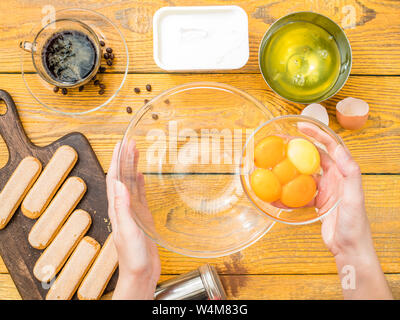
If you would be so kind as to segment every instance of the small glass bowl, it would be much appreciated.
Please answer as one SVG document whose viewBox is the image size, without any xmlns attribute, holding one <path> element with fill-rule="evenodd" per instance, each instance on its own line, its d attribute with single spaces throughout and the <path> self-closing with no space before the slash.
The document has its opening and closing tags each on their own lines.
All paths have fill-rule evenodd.
<svg viewBox="0 0 400 320">
<path fill-rule="evenodd" d="M 294 115 L 278 117 L 268 121 L 257 128 L 247 141 L 243 151 L 241 167 L 241 182 L 246 194 L 255 207 L 264 215 L 276 221 L 294 225 L 299 225 L 312 223 L 317 221 L 335 210 L 340 201 L 340 187 L 341 183 L 335 161 L 331 156 L 338 145 L 344 146 L 342 139 L 333 131 L 327 126 L 321 122 L 306 116 Z M 254 159 L 254 147 L 264 138 L 272 135 L 284 137 L 289 139 L 296 138 L 304 138 L 311 142 L 317 147 L 320 154 L 321 162 L 321 168 L 319 172 L 313 176 L 317 183 L 317 193 L 312 204 L 299 208 L 288 208 L 278 207 L 270 203 L 265 202 L 257 197 L 250 186 L 250 176 L 255 168 Z"/>
</svg>

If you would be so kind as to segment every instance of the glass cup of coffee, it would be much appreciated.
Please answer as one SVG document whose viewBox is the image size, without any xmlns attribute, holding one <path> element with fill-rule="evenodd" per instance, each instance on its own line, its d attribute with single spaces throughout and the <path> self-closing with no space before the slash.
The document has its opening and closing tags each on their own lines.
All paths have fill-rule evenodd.
<svg viewBox="0 0 400 320">
<path fill-rule="evenodd" d="M 101 56 L 102 52 L 99 39 L 94 31 L 83 22 L 73 19 L 60 19 L 51 22 L 43 27 L 37 34 L 32 42 L 24 41 L 20 42 L 20 47 L 25 50 L 31 52 L 33 65 L 40 76 L 47 82 L 55 86 L 62 88 L 71 88 L 81 86 L 90 81 L 96 74 L 100 66 Z"/>
</svg>

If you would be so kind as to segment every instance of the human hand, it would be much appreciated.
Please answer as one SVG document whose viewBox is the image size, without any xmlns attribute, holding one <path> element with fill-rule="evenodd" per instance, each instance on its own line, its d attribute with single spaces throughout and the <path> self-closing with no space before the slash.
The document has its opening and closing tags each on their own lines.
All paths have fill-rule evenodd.
<svg viewBox="0 0 400 320">
<path fill-rule="evenodd" d="M 321 233 L 324 242 L 335 258 L 339 274 L 344 277 L 342 270 L 354 270 L 354 279 L 355 287 L 347 286 L 342 284 L 344 297 L 354 299 L 393 299 L 381 268 L 374 248 L 370 226 L 366 212 L 361 173 L 359 166 L 352 158 L 349 150 L 345 147 L 336 143 L 334 139 L 314 125 L 304 123 L 299 127 L 302 132 L 314 138 L 326 147 L 326 151 L 319 149 L 321 160 L 321 166 L 324 172 L 322 177 L 318 181 L 318 194 L 315 200 L 315 206 L 321 210 L 330 208 L 336 200 L 340 199 L 338 206 L 326 216 L 322 218 Z"/>
<path fill-rule="evenodd" d="M 322 177 L 316 177 L 318 186 L 318 193 L 313 204 L 319 211 L 322 214 L 331 208 L 340 198 L 340 202 L 334 210 L 322 219 L 322 224 L 321 231 L 324 242 L 334 256 L 350 251 L 359 251 L 368 246 L 373 249 L 371 233 L 369 224 L 365 208 L 364 195 L 360 169 L 358 165 L 352 158 L 347 148 L 339 144 L 329 135 L 313 124 L 305 123 L 301 123 L 299 129 L 305 134 L 312 137 L 323 145 L 325 150 L 318 148 L 320 155 L 323 173 Z"/>
<path fill-rule="evenodd" d="M 132 169 L 133 174 L 136 176 L 136 187 L 131 198 L 126 186 L 121 182 L 117 180 L 117 161 L 120 142 L 115 147 L 110 167 L 107 176 L 107 194 L 109 206 L 108 213 L 112 225 L 114 242 L 118 253 L 119 265 L 119 278 L 113 295 L 113 299 L 153 299 L 156 286 L 160 276 L 160 261 L 157 248 L 154 242 L 148 237 L 144 233 L 137 225 L 133 217 L 133 212 L 136 211 L 143 215 L 151 216 L 146 202 L 144 184 L 144 178 L 142 174 L 137 172 L 137 165 L 139 153 L 134 144 L 129 146 L 130 150 L 134 156 L 135 162 Z"/>
</svg>

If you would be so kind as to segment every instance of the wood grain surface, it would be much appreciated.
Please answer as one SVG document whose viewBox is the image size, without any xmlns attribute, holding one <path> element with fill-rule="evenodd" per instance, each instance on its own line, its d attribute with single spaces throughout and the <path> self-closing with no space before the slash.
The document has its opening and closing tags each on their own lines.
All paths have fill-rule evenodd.
<svg viewBox="0 0 400 320">
<path fill-rule="evenodd" d="M 45 17 L 46 12 L 43 6 L 53 3 L 56 9 L 72 7 L 82 7 L 95 10 L 105 15 L 117 24 L 126 39 L 130 53 L 131 62 L 129 72 L 142 72 L 147 73 L 162 72 L 153 61 L 153 44 L 152 19 L 153 15 L 159 8 L 172 5 L 179 6 L 202 5 L 239 5 L 247 12 L 249 23 L 249 35 L 250 55 L 249 62 L 240 71 L 230 71 L 236 73 L 258 73 L 258 50 L 259 44 L 268 27 L 276 20 L 282 16 L 295 11 L 306 11 L 311 10 L 327 15 L 344 28 L 352 46 L 354 62 L 352 70 L 352 74 L 400 74 L 400 40 L 398 36 L 400 29 L 400 5 L 399 1 L 341 0 L 296 0 L 286 1 L 266 0 L 230 1 L 218 0 L 214 1 L 206 0 L 123 0 L 110 2 L 106 0 L 77 0 L 67 1 L 59 0 L 55 1 L 41 0 L 30 1 L 24 0 L 8 0 L 0 2 L 0 11 L 2 23 L 0 27 L 0 56 L 8 63 L 1 63 L 0 71 L 7 72 L 20 72 L 20 53 L 19 44 L 21 40 L 32 40 L 31 31 L 38 22 Z M 122 44 L 114 48 L 116 52 L 122 52 Z"/>
<path fill-rule="evenodd" d="M 284 300 L 291 299 L 304 299 L 339 300 L 343 299 L 341 293 L 340 283 L 337 279 L 337 275 L 327 274 L 323 275 L 222 275 L 221 280 L 229 298 L 235 300 L 246 300 L 251 299 L 260 300 L 264 299 L 271 300 L 280 299 Z M 5 274 L 0 274 L 0 299 L 5 300 L 14 300 L 21 299 L 9 275 Z M 395 299 L 400 299 L 400 276 L 396 274 L 389 274 L 386 277 Z M 160 281 L 167 280 L 175 275 L 162 275 Z M 107 300 L 112 299 L 112 293 L 103 295 L 102 299 Z"/>
<path fill-rule="evenodd" d="M 258 71 L 258 45 L 267 28 L 279 17 L 294 11 L 311 10 L 327 15 L 343 27 L 350 41 L 353 52 L 352 75 L 342 90 L 333 98 L 322 103 L 328 109 L 332 129 L 341 135 L 362 169 L 367 209 L 377 253 L 395 297 L 400 299 L 400 105 L 400 1 L 346 0 L 276 0 L 213 1 L 209 0 L 121 0 L 112 2 L 104 0 L 59 0 L 49 1 L 58 9 L 69 7 L 84 7 L 98 11 L 114 21 L 125 37 L 129 48 L 130 63 L 128 77 L 121 91 L 111 104 L 97 112 L 84 116 L 68 117 L 49 111 L 34 100 L 25 87 L 21 75 L 19 42 L 30 37 L 29 32 L 43 16 L 42 8 L 50 2 L 46 0 L 5 0 L 0 2 L 0 88 L 10 91 L 17 105 L 23 125 L 31 141 L 40 146 L 45 146 L 69 132 L 78 131 L 87 136 L 104 170 L 107 171 L 115 143 L 120 140 L 132 116 L 144 103 L 144 99 L 150 99 L 165 90 L 179 84 L 196 81 L 216 81 L 230 84 L 249 93 L 262 102 L 275 116 L 283 114 L 298 114 L 304 106 L 286 101 L 270 91 Z M 185 257 L 160 248 L 162 271 L 161 280 L 192 270 L 206 262 L 216 265 L 230 299 L 342 299 L 341 291 L 334 260 L 322 242 L 319 222 L 311 225 L 295 227 L 277 224 L 259 242 L 240 252 L 223 258 L 203 260 Z M 152 16 L 160 7 L 177 5 L 216 5 L 237 4 L 247 12 L 249 20 L 250 59 L 243 69 L 210 74 L 170 74 L 158 68 L 153 61 Z M 349 96 L 364 99 L 370 104 L 370 117 L 365 127 L 357 131 L 347 131 L 340 128 L 335 119 L 335 106 L 338 101 Z M 20 298 L 4 264 L 0 258 L 0 299 L 16 299 Z M 89 101 L 100 98 L 89 89 L 79 96 L 79 102 L 70 107 L 82 111 Z M 123 70 L 118 64 L 104 75 L 104 81 L 114 82 Z M 7 163 L 8 153 L 0 138 L 0 167 Z M 55 106 L 60 105 L 62 96 L 53 94 L 49 89 L 47 99 Z M 146 92 L 145 84 L 152 84 L 153 92 Z M 142 89 L 140 94 L 133 93 L 136 86 Z M 126 112 L 127 105 L 133 109 L 132 115 Z M 112 49 L 121 53 L 121 44 Z M 0 104 L 0 115 L 5 106 Z M 28 74 L 31 80 L 37 74 Z"/>
</svg>

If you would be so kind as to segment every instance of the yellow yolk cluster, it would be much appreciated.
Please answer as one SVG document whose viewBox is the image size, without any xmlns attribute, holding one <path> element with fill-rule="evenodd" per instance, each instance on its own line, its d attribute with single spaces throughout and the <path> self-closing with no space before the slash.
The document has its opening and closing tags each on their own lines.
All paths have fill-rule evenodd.
<svg viewBox="0 0 400 320">
<path fill-rule="evenodd" d="M 268 136 L 259 142 L 256 146 L 254 152 L 254 161 L 256 168 L 252 173 L 250 177 L 250 185 L 257 197 L 266 202 L 274 202 L 279 201 L 287 207 L 296 208 L 304 206 L 311 202 L 316 194 L 317 188 L 316 183 L 312 175 L 318 172 L 320 165 L 320 158 L 319 153 L 314 144 L 303 138 L 295 138 L 288 141 L 278 136 Z"/>
</svg>

